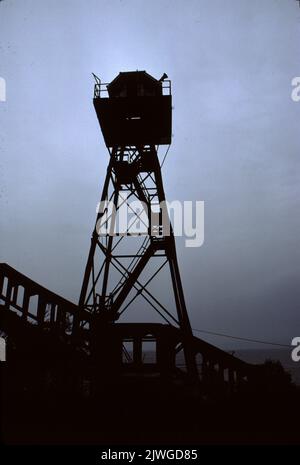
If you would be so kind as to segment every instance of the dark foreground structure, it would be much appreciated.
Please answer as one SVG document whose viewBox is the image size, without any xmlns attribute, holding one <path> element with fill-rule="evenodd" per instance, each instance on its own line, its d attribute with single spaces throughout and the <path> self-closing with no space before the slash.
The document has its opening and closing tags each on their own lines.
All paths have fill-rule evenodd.
<svg viewBox="0 0 300 465">
<path fill-rule="evenodd" d="M 298 435 L 291 419 L 291 409 L 299 412 L 299 394 L 280 369 L 250 365 L 193 335 L 187 312 L 176 253 L 175 241 L 166 206 L 157 146 L 169 145 L 171 141 L 171 83 L 164 76 L 158 81 L 144 71 L 120 73 L 110 84 L 103 84 L 96 78 L 94 105 L 110 158 L 92 238 L 78 306 L 43 287 L 6 264 L 0 264 L 0 329 L 7 339 L 7 361 L 1 365 L 1 435 L 4 442 L 11 444 L 35 444 L 214 443 L 297 442 Z M 150 283 L 164 271 L 169 273 L 174 305 L 170 310 L 153 294 Z M 147 305 L 161 317 L 161 322 L 119 322 L 121 316 L 134 303 L 142 309 Z M 125 203 L 130 209 L 129 198 L 135 198 L 140 202 L 142 211 L 134 211 L 134 221 L 126 224 L 126 231 L 118 231 L 121 207 Z M 133 233 L 132 229 L 143 214 L 145 230 Z M 154 354 L 149 363 L 145 360 L 145 349 L 150 344 Z"/>
</svg>

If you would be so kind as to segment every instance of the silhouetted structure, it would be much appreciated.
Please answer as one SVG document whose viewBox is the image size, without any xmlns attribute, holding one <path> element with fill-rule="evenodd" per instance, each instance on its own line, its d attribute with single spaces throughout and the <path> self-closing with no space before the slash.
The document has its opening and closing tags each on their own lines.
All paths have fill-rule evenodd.
<svg viewBox="0 0 300 465">
<path fill-rule="evenodd" d="M 94 323 L 97 327 L 96 334 L 100 334 L 101 327 L 117 320 L 124 307 L 129 294 L 135 289 L 138 295 L 142 295 L 151 300 L 151 304 L 161 315 L 168 324 L 171 317 L 180 329 L 187 368 L 190 376 L 196 378 L 197 374 L 195 358 L 191 346 L 192 333 L 187 313 L 177 260 L 174 237 L 169 221 L 167 209 L 162 207 L 165 199 L 160 166 L 155 145 L 169 144 L 171 140 L 171 88 L 170 81 L 158 81 L 145 72 L 122 72 L 109 84 L 95 84 L 94 104 L 106 144 L 109 151 L 110 159 L 101 199 L 102 203 L 112 199 L 116 214 L 107 215 L 107 208 L 103 207 L 98 214 L 94 231 L 79 303 L 79 307 L 92 313 Z M 129 223 L 121 238 L 113 235 L 118 212 L 126 197 L 126 204 L 130 207 L 128 199 L 133 197 L 141 201 L 148 234 L 142 244 L 136 246 L 136 250 L 130 253 L 122 247 L 122 239 L 131 232 Z M 169 264 L 177 311 L 177 319 L 169 313 L 159 300 L 152 295 L 147 284 L 142 285 L 138 280 L 152 258 L 165 259 L 161 267 L 147 278 L 150 283 L 165 265 Z M 97 352 L 107 355 L 99 336 L 94 336 L 101 347 Z M 119 281 L 113 280 L 111 269 L 117 269 L 120 276 Z M 99 263 L 95 255 L 98 247 L 105 258 Z M 107 226 L 107 233 L 99 236 L 99 225 Z M 108 92 L 108 97 L 103 97 L 103 91 Z M 141 221 L 139 213 L 134 216 Z M 115 325 L 108 330 L 114 331 Z"/>
<path fill-rule="evenodd" d="M 246 382 L 253 371 L 249 365 L 198 338 L 193 336 L 187 312 L 176 253 L 174 236 L 165 204 L 165 199 L 157 146 L 171 143 L 171 84 L 165 75 L 158 81 L 144 71 L 120 73 L 110 84 L 103 84 L 97 79 L 94 92 L 94 105 L 109 153 L 110 158 L 101 198 L 104 205 L 99 209 L 93 234 L 78 306 L 54 294 L 5 264 L 0 265 L 1 330 L 8 335 L 7 361 L 18 358 L 24 345 L 35 347 L 31 352 L 33 359 L 36 348 L 35 341 L 45 338 L 49 343 L 43 355 L 42 345 L 36 353 L 36 357 L 49 359 L 49 353 L 63 351 L 70 360 L 89 360 L 88 364 L 98 368 L 100 379 L 128 372 L 153 371 L 162 376 L 200 381 L 202 391 L 209 391 L 212 385 L 217 383 L 220 389 L 232 391 Z M 137 198 L 144 207 L 143 216 L 146 221 L 146 230 L 143 236 L 130 235 L 133 222 L 126 224 L 126 231 L 119 236 L 114 234 L 120 208 L 125 202 L 130 206 L 128 198 Z M 120 316 L 138 298 L 142 298 L 161 316 L 163 323 L 116 323 Z M 152 293 L 149 285 L 165 266 L 169 268 L 176 312 L 169 311 Z M 143 344 L 153 341 L 156 353 L 151 364 L 143 362 Z M 186 369 L 176 366 L 176 357 L 183 350 Z M 112 200 L 116 214 L 109 213 L 105 202 Z M 134 212 L 134 221 L 140 220 L 141 212 Z M 160 263 L 153 272 L 149 262 Z M 141 276 L 148 271 L 145 284 L 141 282 Z M 136 249 L 126 248 L 129 242 L 136 244 Z M 132 346 L 132 352 L 125 347 L 129 342 Z M 27 333 L 38 336 L 27 337 Z"/>
<path fill-rule="evenodd" d="M 0 264 L 0 329 L 7 337 L 7 362 L 1 367 L 5 396 L 14 402 L 13 391 L 28 401 L 28 395 L 34 395 L 34 402 L 40 397 L 44 406 L 44 396 L 54 401 L 56 414 L 65 407 L 66 395 L 70 403 L 69 415 L 75 413 L 86 395 L 94 407 L 96 398 L 102 399 L 102 407 L 110 419 L 113 399 L 122 390 L 127 396 L 134 395 L 143 403 L 143 393 L 158 389 L 152 399 L 158 409 L 170 403 L 168 414 L 172 419 L 174 402 L 186 395 L 190 411 L 195 400 L 190 394 L 197 388 L 197 398 L 200 403 L 207 398 L 224 399 L 237 392 L 247 392 L 257 387 L 257 368 L 242 361 L 193 335 L 187 312 L 176 253 L 174 234 L 164 202 L 165 198 L 157 146 L 171 144 L 171 84 L 165 75 L 158 81 L 143 71 L 120 73 L 110 84 L 103 84 L 97 79 L 94 94 L 94 105 L 110 157 L 99 209 L 93 233 L 78 306 L 43 287 L 6 264 Z M 161 316 L 162 323 L 118 323 L 119 318 L 139 297 Z M 174 298 L 174 309 L 169 310 L 151 291 L 150 283 L 165 268 L 169 269 L 171 288 Z M 118 235 L 117 227 L 121 205 L 126 204 L 130 209 L 129 198 L 136 198 L 141 202 L 142 211 L 134 211 L 134 221 L 126 225 L 126 230 Z M 152 342 L 156 351 L 149 364 L 143 359 L 143 345 Z M 137 220 L 146 222 L 143 235 L 132 233 L 131 229 Z M 185 366 L 179 366 L 176 360 L 181 351 L 184 355 Z M 113 210 L 109 211 L 107 200 L 112 202 Z M 109 399 L 107 407 L 103 408 L 103 399 Z M 139 415 L 138 403 L 135 414 Z M 187 414 L 183 408 L 182 418 Z"/>
</svg>

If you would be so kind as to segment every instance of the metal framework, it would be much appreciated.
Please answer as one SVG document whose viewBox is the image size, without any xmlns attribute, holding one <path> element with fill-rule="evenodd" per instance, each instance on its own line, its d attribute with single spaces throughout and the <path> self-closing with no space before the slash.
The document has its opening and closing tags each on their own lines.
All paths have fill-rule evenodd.
<svg viewBox="0 0 300 465">
<path fill-rule="evenodd" d="M 191 346 L 192 332 L 187 312 L 177 258 L 174 236 L 166 205 L 160 165 L 156 147 L 152 144 L 143 146 L 117 146 L 109 149 L 110 158 L 100 204 L 93 233 L 79 301 L 80 308 L 89 312 L 106 322 L 116 321 L 134 302 L 140 296 L 157 312 L 164 321 L 179 328 L 182 334 L 182 344 L 188 373 L 193 377 L 197 376 L 195 356 Z M 176 311 L 170 311 L 149 289 L 151 281 L 168 265 L 169 267 Z M 125 207 L 132 215 L 124 230 L 120 231 L 120 223 L 121 209 Z M 139 201 L 140 208 L 132 208 L 131 199 Z M 135 250 L 129 253 L 129 241 L 135 243 Z M 150 265 L 152 259 L 156 260 L 154 271 Z M 98 256 L 99 251 L 103 257 Z"/>
</svg>

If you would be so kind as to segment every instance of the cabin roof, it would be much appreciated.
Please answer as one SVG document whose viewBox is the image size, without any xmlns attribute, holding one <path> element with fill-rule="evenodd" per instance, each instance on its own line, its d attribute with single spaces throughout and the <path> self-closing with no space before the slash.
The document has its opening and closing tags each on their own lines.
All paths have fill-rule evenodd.
<svg viewBox="0 0 300 465">
<path fill-rule="evenodd" d="M 106 86 L 110 89 L 111 89 L 116 86 L 117 87 L 124 82 L 143 81 L 147 81 L 152 83 L 152 85 L 157 86 L 161 86 L 161 82 L 156 79 L 145 71 L 129 71 L 125 72 L 120 72 L 117 77 L 113 79 L 113 81 Z"/>
</svg>

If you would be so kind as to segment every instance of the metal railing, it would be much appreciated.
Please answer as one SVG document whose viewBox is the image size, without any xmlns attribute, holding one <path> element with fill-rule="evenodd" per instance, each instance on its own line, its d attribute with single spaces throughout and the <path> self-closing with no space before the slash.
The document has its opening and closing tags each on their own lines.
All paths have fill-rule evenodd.
<svg viewBox="0 0 300 465">
<path fill-rule="evenodd" d="M 163 95 L 171 95 L 171 81 L 169 80 L 165 80 L 163 81 L 162 82 L 162 91 Z"/>
<path fill-rule="evenodd" d="M 104 97 L 108 97 L 108 88 L 107 90 L 108 83 L 96 83 L 94 86 L 94 98 L 101 98 L 101 96 Z M 106 95 L 103 95 L 104 94 Z"/>
<path fill-rule="evenodd" d="M 99 82 L 94 85 L 94 98 L 107 98 L 108 96 L 108 91 L 107 87 L 110 83 L 105 83 Z M 161 82 L 162 84 L 162 95 L 171 95 L 171 81 L 169 80 L 165 80 Z"/>
<path fill-rule="evenodd" d="M 84 318 L 88 317 L 87 312 L 82 312 L 77 305 L 47 289 L 16 270 L 5 263 L 0 263 L 0 303 L 2 311 L 12 311 L 24 321 L 30 323 L 43 327 L 55 327 L 60 329 L 62 333 L 70 335 L 78 324 L 80 317 Z"/>
</svg>

